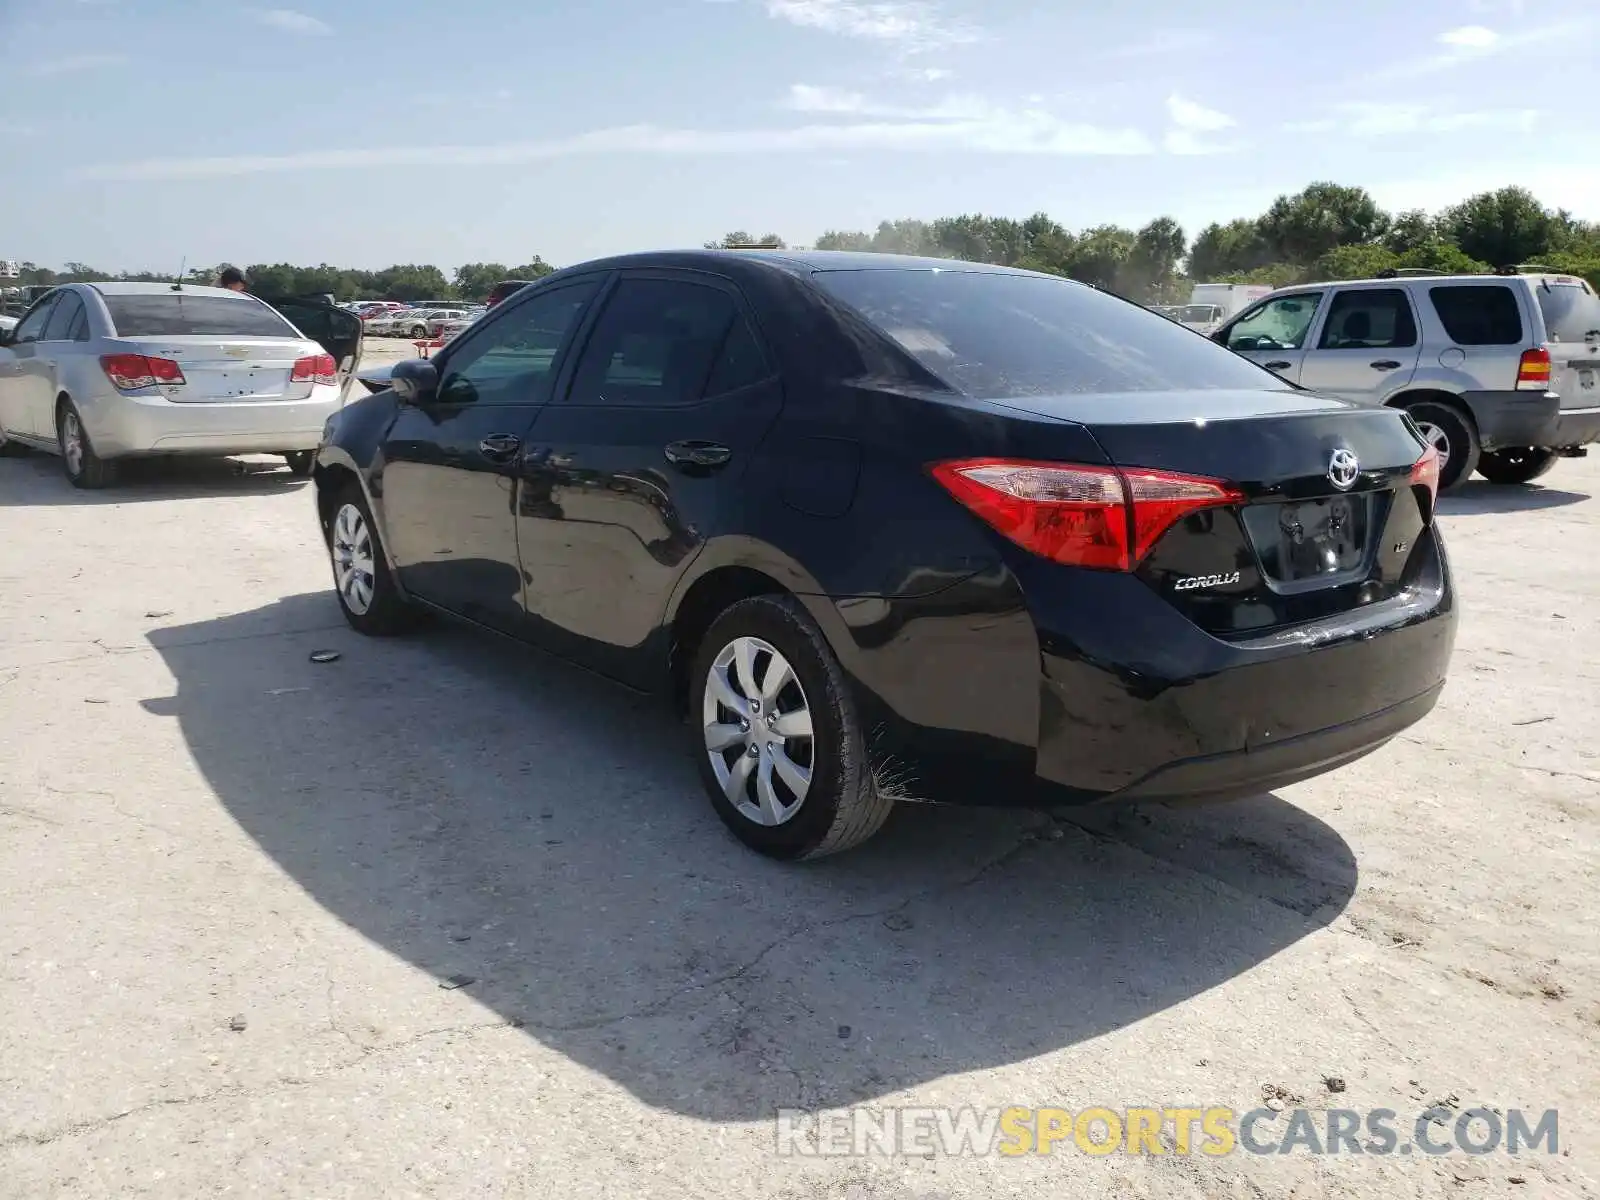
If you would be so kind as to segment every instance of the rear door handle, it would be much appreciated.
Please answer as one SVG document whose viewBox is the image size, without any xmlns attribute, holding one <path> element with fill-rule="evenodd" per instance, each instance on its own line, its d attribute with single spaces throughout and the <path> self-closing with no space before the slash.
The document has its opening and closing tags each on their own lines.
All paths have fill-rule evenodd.
<svg viewBox="0 0 1600 1200">
<path fill-rule="evenodd" d="M 1392 370 L 1397 369 L 1403 364 L 1394 360 L 1378 360 L 1369 364 L 1372 368 L 1380 370 Z"/>
<path fill-rule="evenodd" d="M 505 434 L 489 434 L 480 441 L 479 448 L 481 455 L 490 462 L 505 463 L 514 458 L 521 446 L 521 439 L 515 435 Z"/>
<path fill-rule="evenodd" d="M 728 447 L 707 441 L 693 440 L 672 442 L 663 449 L 668 462 L 681 467 L 713 468 L 725 465 L 732 458 L 732 451 Z"/>
<path fill-rule="evenodd" d="M 1264 363 L 1264 366 L 1269 369 L 1274 370 L 1288 369 L 1292 365 L 1290 361 L 1277 360 Z"/>
</svg>

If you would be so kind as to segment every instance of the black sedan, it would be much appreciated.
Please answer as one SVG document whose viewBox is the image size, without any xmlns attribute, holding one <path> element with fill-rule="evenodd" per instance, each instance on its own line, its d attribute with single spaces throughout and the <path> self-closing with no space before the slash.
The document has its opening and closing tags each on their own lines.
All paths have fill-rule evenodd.
<svg viewBox="0 0 1600 1200">
<path fill-rule="evenodd" d="M 686 709 L 704 784 L 718 815 L 751 848 L 788 860 L 837 852 L 873 835 L 897 798 L 996 804 L 1232 798 L 1303 780 L 1367 754 L 1431 711 L 1442 688 L 1455 636 L 1454 598 L 1434 512 L 1439 465 L 1406 416 L 1311 394 L 1141 307 L 1067 280 L 993 266 L 887 256 L 735 250 L 642 254 L 573 266 L 519 291 L 430 360 L 410 360 L 330 422 L 313 472 L 340 605 L 355 630 L 390 635 L 431 609 L 530 643 L 636 688 L 660 691 Z"/>
</svg>

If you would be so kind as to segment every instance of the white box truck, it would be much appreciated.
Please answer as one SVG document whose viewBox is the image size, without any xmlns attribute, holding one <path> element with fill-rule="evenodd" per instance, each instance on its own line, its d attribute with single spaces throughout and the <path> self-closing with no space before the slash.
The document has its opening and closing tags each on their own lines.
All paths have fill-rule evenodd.
<svg viewBox="0 0 1600 1200">
<path fill-rule="evenodd" d="M 1227 320 L 1275 290 L 1269 285 L 1230 284 L 1226 283 L 1201 283 L 1193 285 L 1189 305 L 1215 305 L 1223 311 L 1216 324 Z"/>
</svg>

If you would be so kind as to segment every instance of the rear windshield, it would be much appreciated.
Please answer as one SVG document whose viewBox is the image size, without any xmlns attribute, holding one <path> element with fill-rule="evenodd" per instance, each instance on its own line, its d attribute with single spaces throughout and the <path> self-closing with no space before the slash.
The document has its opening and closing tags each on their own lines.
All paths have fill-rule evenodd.
<svg viewBox="0 0 1600 1200">
<path fill-rule="evenodd" d="M 1600 341 L 1600 299 L 1577 284 L 1551 284 L 1535 288 L 1550 340 L 1562 342 Z"/>
<path fill-rule="evenodd" d="M 983 272 L 901 269 L 820 272 L 815 278 L 828 291 L 858 311 L 942 380 L 975 397 L 1001 398 L 1051 394 L 1179 391 L 1189 389 L 1285 389 L 1280 378 L 1166 318 L 1089 287 L 1051 278 Z"/>
<path fill-rule="evenodd" d="M 298 337 L 296 331 L 285 319 L 264 303 L 246 296 L 235 299 L 213 296 L 188 296 L 175 294 L 104 295 L 117 337 L 200 335 Z"/>
</svg>

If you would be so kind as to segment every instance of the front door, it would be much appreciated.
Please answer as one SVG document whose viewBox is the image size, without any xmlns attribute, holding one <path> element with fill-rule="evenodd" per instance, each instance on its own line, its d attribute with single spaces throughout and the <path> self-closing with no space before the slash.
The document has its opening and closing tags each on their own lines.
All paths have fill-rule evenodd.
<svg viewBox="0 0 1600 1200">
<path fill-rule="evenodd" d="M 1278 374 L 1291 382 L 1299 382 L 1307 337 L 1323 297 L 1319 291 L 1292 293 L 1267 299 L 1248 309 L 1215 336 L 1230 349 Z"/>
<path fill-rule="evenodd" d="M 520 633 L 524 622 L 523 585 L 518 560 L 513 502 L 522 438 L 538 409 L 548 401 L 565 350 L 604 277 L 593 276 L 530 292 L 503 306 L 438 357 L 439 387 L 430 401 L 402 406 L 384 439 L 379 483 L 385 535 L 403 588 L 412 595 L 503 632 Z"/>
<path fill-rule="evenodd" d="M 706 539 L 718 532 L 738 509 L 741 479 L 782 405 L 781 387 L 742 298 L 731 284 L 701 273 L 639 271 L 624 273 L 606 299 L 573 369 L 570 387 L 538 415 L 528 436 L 518 522 L 529 615 L 535 618 L 535 634 L 548 648 L 634 686 L 650 686 L 659 657 L 655 640 L 672 590 Z"/>
<path fill-rule="evenodd" d="M 1418 323 L 1407 291 L 1402 288 L 1357 286 L 1336 290 L 1326 308 L 1326 314 L 1316 334 L 1315 348 L 1305 354 L 1298 382 L 1304 387 L 1358 401 L 1381 403 L 1409 382 L 1417 368 L 1420 352 Z"/>
</svg>

